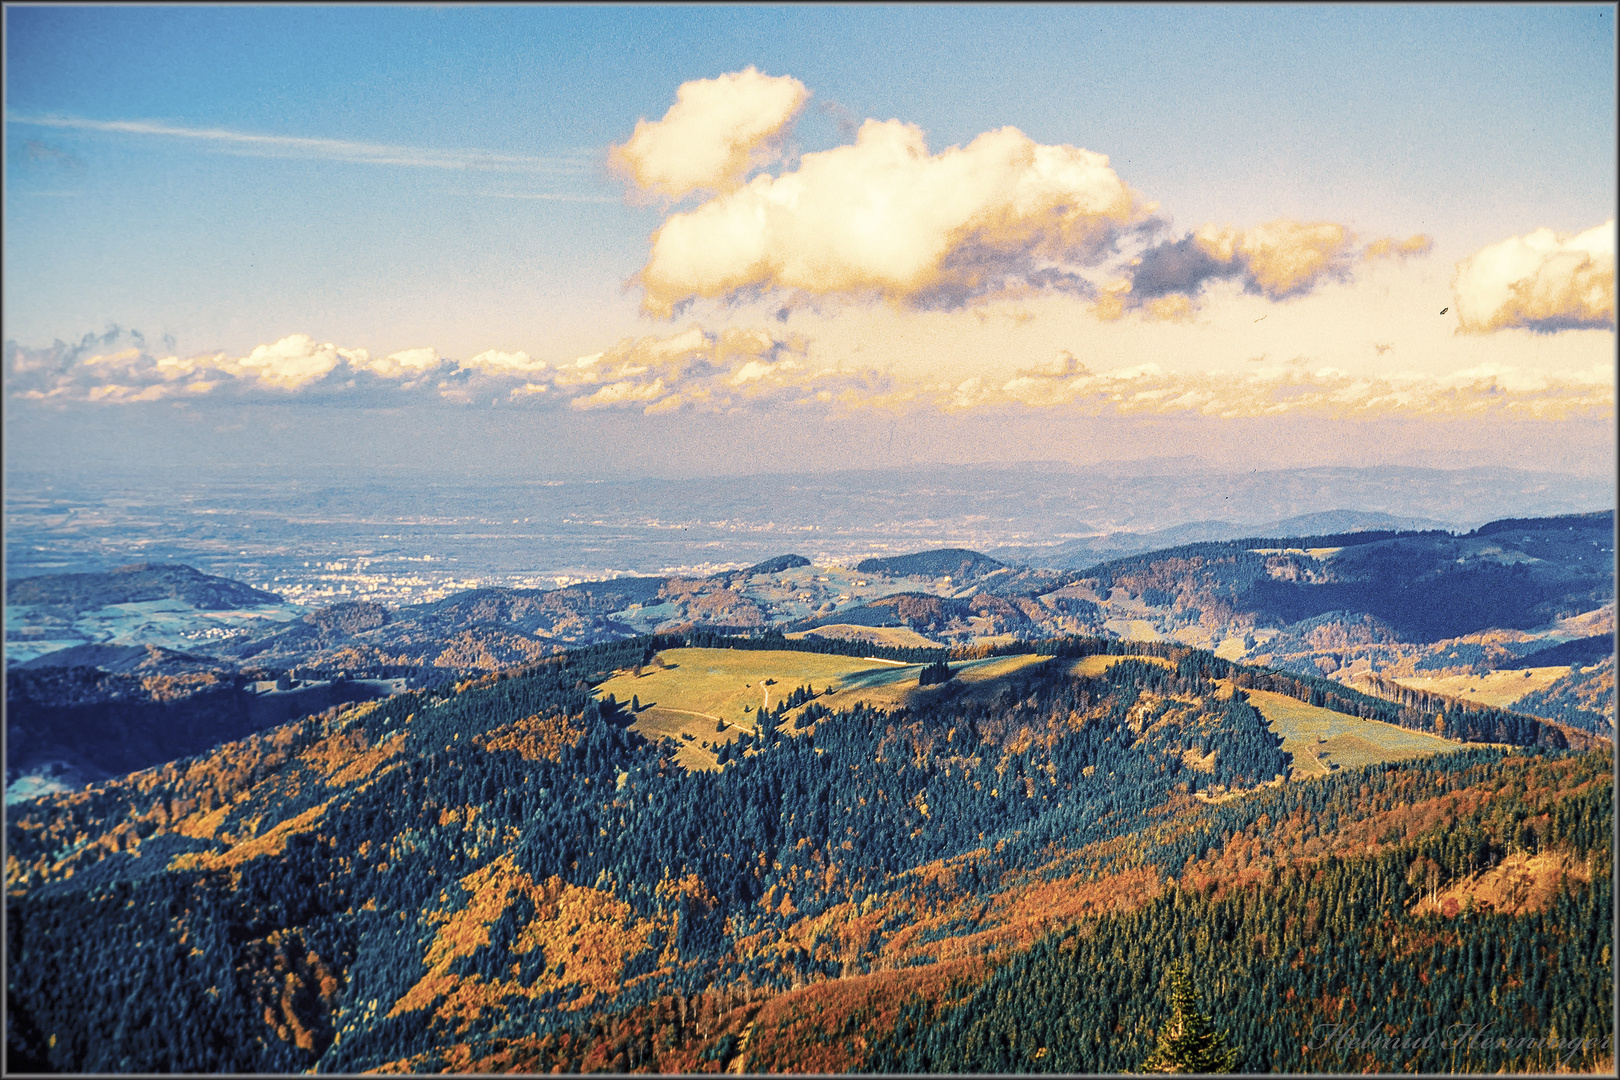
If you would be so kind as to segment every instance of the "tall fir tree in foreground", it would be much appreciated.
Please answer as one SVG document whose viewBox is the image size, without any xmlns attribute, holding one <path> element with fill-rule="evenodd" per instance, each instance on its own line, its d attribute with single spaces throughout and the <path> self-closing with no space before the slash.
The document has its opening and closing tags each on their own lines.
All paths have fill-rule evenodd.
<svg viewBox="0 0 1620 1080">
<path fill-rule="evenodd" d="M 1215 1030 L 1210 1019 L 1199 1008 L 1186 965 L 1178 962 L 1170 968 L 1172 1016 L 1160 1032 L 1155 1050 L 1141 1065 L 1144 1073 L 1214 1074 L 1230 1072 L 1238 1059 L 1238 1049 L 1226 1045 L 1226 1033 Z"/>
</svg>

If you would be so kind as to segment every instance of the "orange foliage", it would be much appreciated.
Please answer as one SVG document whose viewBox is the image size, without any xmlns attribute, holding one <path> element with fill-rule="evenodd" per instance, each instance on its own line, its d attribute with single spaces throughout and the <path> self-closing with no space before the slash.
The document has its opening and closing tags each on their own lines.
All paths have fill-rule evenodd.
<svg viewBox="0 0 1620 1080">
<path fill-rule="evenodd" d="M 475 804 L 453 809 L 448 807 L 442 808 L 438 821 L 440 827 L 463 822 L 470 825 L 476 817 L 481 807 Z"/>
<path fill-rule="evenodd" d="M 489 751 L 515 750 L 526 760 L 539 760 L 560 761 L 563 748 L 576 746 L 584 735 L 583 729 L 572 726 L 567 719 L 558 713 L 546 716 L 534 715 L 497 728 L 488 734 L 474 737 L 474 743 Z"/>
<path fill-rule="evenodd" d="M 316 771 L 330 787 L 344 786 L 383 774 L 383 763 L 402 752 L 405 746 L 405 732 L 398 732 L 375 746 L 370 745 L 363 727 L 359 725 L 352 725 L 323 739 L 304 751 L 299 757 Z"/>
<path fill-rule="evenodd" d="M 1580 793 L 1593 783 L 1610 783 L 1607 777 L 1572 784 L 1571 775 L 1579 775 L 1580 759 L 1548 760 L 1528 756 L 1506 758 L 1495 766 L 1495 771 L 1478 784 L 1419 798 L 1411 780 L 1390 794 L 1397 804 L 1354 820 L 1341 816 L 1336 831 L 1309 836 L 1315 819 L 1303 808 L 1261 830 L 1252 827 L 1183 872 L 1182 883 L 1196 888 L 1213 887 L 1216 897 L 1263 880 L 1271 869 L 1299 861 L 1315 861 L 1328 856 L 1378 855 L 1405 840 L 1466 818 L 1491 801 L 1499 787 L 1511 786 L 1530 802 L 1544 806 Z M 1475 901 L 1504 895 L 1516 879 L 1524 896 L 1539 895 L 1547 874 L 1557 875 L 1551 864 L 1537 862 L 1535 870 L 1525 866 L 1504 871 L 1509 877 L 1460 885 L 1453 899 L 1462 904 L 1473 889 L 1485 890 Z M 1165 832 L 1187 827 L 1185 822 L 1173 822 Z M 1530 878 L 1542 883 L 1532 887 Z"/>
<path fill-rule="evenodd" d="M 7 864 L 7 888 L 13 895 L 45 882 L 70 877 L 72 873 L 117 852 L 138 853 L 141 833 L 175 832 L 201 839 L 213 839 L 249 793 L 264 784 L 280 784 L 287 795 L 296 792 L 298 768 L 339 752 L 334 747 L 307 759 L 302 756 L 378 706 L 374 702 L 337 708 L 223 745 L 205 756 L 155 767 L 49 798 L 11 819 L 10 826 L 26 831 L 39 830 L 47 849 L 59 853 L 40 856 L 29 864 L 12 858 Z M 339 773 L 343 783 L 375 774 L 376 763 L 400 748 L 374 749 L 363 768 Z M 115 809 L 105 809 L 110 794 Z"/>
<path fill-rule="evenodd" d="M 759 1008 L 748 1028 L 746 1040 L 731 1068 L 740 1072 L 847 1073 L 862 1068 L 871 1047 L 869 1040 L 892 1032 L 902 1007 L 919 997 L 939 1009 L 956 1003 L 990 972 L 990 965 L 980 957 L 922 967 L 849 977 L 821 982 L 772 998 Z M 849 1037 L 826 1039 L 826 1032 L 854 1030 Z"/>
<path fill-rule="evenodd" d="M 190 672 L 171 675 L 155 675 L 143 677 L 141 681 L 142 689 L 146 691 L 152 701 L 166 703 L 180 700 L 207 686 L 217 685 L 220 681 L 213 672 Z"/>
<path fill-rule="evenodd" d="M 674 927 L 668 920 L 640 920 L 630 906 L 600 890 L 571 885 L 553 876 L 541 886 L 536 884 L 506 855 L 460 880 L 461 887 L 470 897 L 465 907 L 452 913 L 432 913 L 431 921 L 442 924 L 423 960 L 429 971 L 390 1009 L 389 1017 L 424 1009 L 443 999 L 435 1014 L 459 1022 L 461 1032 L 487 1008 L 498 1008 L 506 997 L 538 998 L 553 991 L 574 987 L 578 996 L 564 1008 L 582 1010 L 615 997 L 623 988 L 663 973 L 658 971 L 627 981 L 622 976 L 628 960 L 645 951 L 657 937 L 672 940 Z M 530 899 L 537 914 L 522 930 L 511 951 L 520 956 L 539 949 L 546 962 L 541 975 L 532 983 L 457 976 L 449 971 L 454 962 L 490 945 L 489 928 L 520 895 Z M 662 959 L 673 960 L 672 949 Z"/>
<path fill-rule="evenodd" d="M 436 667 L 464 670 L 474 669 L 494 671 L 540 660 L 552 651 L 549 645 L 526 635 L 496 629 L 484 628 L 464 631 L 445 640 L 445 648 L 430 661 Z"/>
<path fill-rule="evenodd" d="M 265 833 L 242 841 L 222 852 L 190 852 L 177 855 L 171 860 L 168 869 L 172 871 L 199 869 L 206 870 L 234 869 L 247 861 L 269 855 L 279 855 L 284 851 L 287 840 L 294 835 L 311 831 L 319 824 L 332 800 L 330 799 L 291 818 L 278 823 Z"/>
<path fill-rule="evenodd" d="M 1416 914 L 1437 913 L 1451 918 L 1468 909 L 1469 900 L 1480 911 L 1517 915 L 1546 910 L 1556 897 L 1562 882 L 1585 884 L 1591 880 L 1592 868 L 1585 860 L 1575 859 L 1562 852 L 1544 852 L 1533 855 L 1510 853 L 1500 864 L 1454 883 L 1434 896 L 1423 896 L 1413 909 Z"/>
<path fill-rule="evenodd" d="M 916 910 L 907 925 L 888 934 L 879 954 L 884 966 L 897 966 L 925 959 L 940 961 L 1026 948 L 1040 937 L 1105 913 L 1131 910 L 1153 899 L 1164 888 L 1155 869 L 1143 867 L 1099 877 L 1085 872 L 1047 881 L 1039 870 L 1020 874 L 1008 881 L 987 907 L 967 894 L 932 911 Z M 929 940 L 940 928 L 965 921 L 978 922 L 980 930 Z M 950 870 L 941 866 L 931 872 L 935 880 L 943 880 Z"/>
<path fill-rule="evenodd" d="M 278 930 L 261 939 L 247 943 L 244 952 L 251 975 L 254 999 L 262 1008 L 263 1019 L 279 1038 L 305 1050 L 318 1052 L 323 1049 L 331 1030 L 340 984 L 335 974 L 319 955 L 305 946 L 297 930 Z"/>
</svg>

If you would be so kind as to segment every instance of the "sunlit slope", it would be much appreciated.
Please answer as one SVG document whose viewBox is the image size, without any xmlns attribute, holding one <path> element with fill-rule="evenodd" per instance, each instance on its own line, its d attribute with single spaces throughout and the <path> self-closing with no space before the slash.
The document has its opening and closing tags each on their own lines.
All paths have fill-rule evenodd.
<svg viewBox="0 0 1620 1080">
<path fill-rule="evenodd" d="M 1091 677 L 1103 675 L 1109 668 L 1126 659 L 1145 661 L 1169 668 L 1174 666 L 1164 658 L 1151 656 L 1094 655 L 1081 658 L 1073 663 L 1070 668 L 1070 674 L 1079 677 Z"/>
<path fill-rule="evenodd" d="M 863 641 L 903 648 L 937 648 L 939 643 L 905 627 L 873 627 L 850 624 L 835 623 L 818 627 L 811 631 L 797 631 L 786 634 L 789 639 L 802 639 L 808 637 L 818 637 L 836 640 Z"/>
<path fill-rule="evenodd" d="M 756 734 L 758 710 L 774 708 L 802 687 L 809 687 L 826 706 L 860 688 L 877 689 L 908 680 L 914 686 L 921 666 L 874 659 L 792 651 L 679 648 L 661 651 L 649 664 L 616 673 L 598 687 L 598 699 L 611 695 L 621 705 L 636 705 L 632 729 L 652 740 L 671 739 L 678 744 L 677 761 L 687 769 L 717 769 L 717 746 L 735 740 L 742 733 Z"/>
<path fill-rule="evenodd" d="M 1571 672 L 1569 665 L 1560 665 L 1443 676 L 1399 676 L 1391 680 L 1402 686 L 1501 708 L 1511 708 L 1527 694 L 1544 690 Z"/>
<path fill-rule="evenodd" d="M 1293 777 L 1320 776 L 1340 768 L 1353 768 L 1378 762 L 1398 761 L 1464 749 L 1461 743 L 1375 720 L 1364 719 L 1310 705 L 1278 693 L 1247 689 L 1249 700 L 1265 718 L 1274 732 L 1283 738 L 1282 750 L 1293 756 Z"/>
<path fill-rule="evenodd" d="M 774 710 L 798 691 L 809 690 L 810 696 L 786 711 L 783 731 L 792 731 L 808 725 L 804 714 L 809 703 L 833 712 L 861 706 L 888 710 L 922 704 L 945 691 L 943 686 L 919 687 L 922 665 L 882 659 L 817 654 L 792 651 L 679 648 L 662 651 L 640 668 L 619 671 L 596 688 L 599 700 L 611 695 L 620 706 L 634 706 L 631 729 L 652 740 L 669 739 L 677 746 L 676 759 L 684 768 L 709 771 L 719 768 L 718 749 L 744 735 L 757 736 L 759 709 Z M 952 662 L 951 696 L 988 691 L 997 680 L 1051 658 L 1025 654 Z"/>
<path fill-rule="evenodd" d="M 875 671 L 853 679 L 820 702 L 834 711 L 863 705 L 885 710 L 906 707 L 924 707 L 931 701 L 946 695 L 956 698 L 966 695 L 996 692 L 1000 680 L 1035 666 L 1044 664 L 1051 658 L 1026 654 L 950 662 L 953 678 L 948 683 L 925 687 L 918 686 L 921 665 L 911 665 L 903 669 L 896 667 L 887 673 Z"/>
</svg>

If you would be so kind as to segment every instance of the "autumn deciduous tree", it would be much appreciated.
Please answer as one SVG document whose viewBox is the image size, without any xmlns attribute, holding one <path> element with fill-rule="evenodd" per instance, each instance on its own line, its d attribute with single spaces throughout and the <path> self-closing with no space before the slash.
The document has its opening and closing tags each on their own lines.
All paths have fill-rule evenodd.
<svg viewBox="0 0 1620 1080">
<path fill-rule="evenodd" d="M 1214 1030 L 1211 1019 L 1200 1011 L 1186 966 L 1179 963 L 1170 968 L 1172 1016 L 1159 1033 L 1157 1047 L 1141 1066 L 1144 1073 L 1179 1073 L 1202 1074 L 1227 1073 L 1236 1065 L 1238 1049 L 1226 1046 L 1226 1033 Z"/>
</svg>

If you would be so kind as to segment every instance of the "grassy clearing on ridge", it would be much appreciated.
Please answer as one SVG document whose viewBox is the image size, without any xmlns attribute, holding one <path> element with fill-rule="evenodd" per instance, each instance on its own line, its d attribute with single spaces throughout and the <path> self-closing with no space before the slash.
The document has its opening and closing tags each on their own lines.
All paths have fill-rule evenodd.
<svg viewBox="0 0 1620 1080">
<path fill-rule="evenodd" d="M 1261 712 L 1274 732 L 1283 737 L 1282 750 L 1293 755 L 1292 779 L 1324 775 L 1338 768 L 1352 768 L 1376 762 L 1404 760 L 1460 750 L 1465 744 L 1379 721 L 1363 719 L 1308 704 L 1277 693 L 1252 689 L 1246 691 L 1250 702 Z"/>
<path fill-rule="evenodd" d="M 1560 678 L 1570 674 L 1570 666 L 1562 666 L 1493 671 L 1488 673 L 1432 677 L 1412 676 L 1395 677 L 1393 681 L 1406 688 L 1439 694 L 1471 703 L 1506 709 L 1529 693 L 1545 689 Z"/>
<path fill-rule="evenodd" d="M 637 699 L 641 703 L 632 728 L 650 739 L 671 738 L 680 748 L 676 759 L 687 769 L 716 769 L 715 748 L 755 729 L 757 709 L 773 707 L 794 690 L 809 685 L 819 694 L 816 700 L 833 709 L 849 707 L 857 697 L 869 696 L 892 683 L 909 683 L 914 688 L 921 667 L 872 659 L 790 651 L 677 648 L 662 652 L 637 675 L 629 671 L 619 672 L 598 687 L 598 697 L 610 694 L 624 706 Z M 867 690 L 867 695 L 850 696 L 856 690 Z"/>
</svg>

